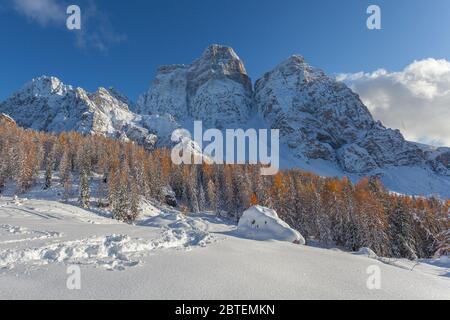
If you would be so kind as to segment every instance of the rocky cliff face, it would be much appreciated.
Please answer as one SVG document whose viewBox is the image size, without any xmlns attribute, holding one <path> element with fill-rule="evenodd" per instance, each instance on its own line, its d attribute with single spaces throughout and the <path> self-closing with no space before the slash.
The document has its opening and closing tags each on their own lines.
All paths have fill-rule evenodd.
<svg viewBox="0 0 450 320">
<path fill-rule="evenodd" d="M 345 171 L 355 173 L 365 173 L 377 168 L 389 166 L 426 165 L 427 155 L 416 145 L 405 140 L 399 131 L 385 128 L 381 123 L 374 120 L 366 106 L 362 103 L 358 96 L 344 84 L 325 75 L 323 71 L 312 67 L 306 63 L 302 56 L 293 56 L 283 62 L 256 82 L 255 89 L 255 102 L 259 112 L 271 128 L 280 128 L 283 142 L 299 157 L 305 159 L 323 159 L 338 163 Z"/>
<path fill-rule="evenodd" d="M 161 67 L 158 71 L 156 78 L 153 82 L 149 91 L 139 98 L 136 109 L 136 113 L 147 114 L 163 114 L 168 113 L 174 116 L 176 120 L 183 121 L 187 119 L 196 120 L 202 120 L 205 127 L 224 128 L 241 124 L 249 119 L 252 107 L 252 84 L 241 61 L 232 48 L 216 45 L 212 45 L 204 51 L 202 56 L 190 65 L 176 65 Z"/>
</svg>

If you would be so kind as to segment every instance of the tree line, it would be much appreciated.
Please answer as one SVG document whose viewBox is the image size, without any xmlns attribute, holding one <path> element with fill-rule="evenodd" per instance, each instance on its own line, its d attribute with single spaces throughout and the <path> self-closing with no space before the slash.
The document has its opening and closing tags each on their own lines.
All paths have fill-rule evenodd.
<svg viewBox="0 0 450 320">
<path fill-rule="evenodd" d="M 96 135 L 83 135 L 73 132 L 54 134 L 25 130 L 7 122 L 0 122 L 0 193 L 9 180 L 15 183 L 17 193 L 23 193 L 36 185 L 39 172 L 44 173 L 44 190 L 52 187 L 53 176 L 57 175 L 63 191 L 62 198 L 66 200 L 73 196 L 73 185 L 76 180 L 80 206 L 87 208 L 93 205 L 106 208 L 111 211 L 116 219 L 127 222 L 135 221 L 139 213 L 139 204 L 141 197 L 164 202 L 169 192 L 173 192 L 177 199 L 179 208 L 186 212 L 212 211 L 238 220 L 243 211 L 252 205 L 257 204 L 275 209 L 280 217 L 309 239 L 355 251 L 362 247 L 369 247 L 379 255 L 390 257 L 405 257 L 411 259 L 431 257 L 435 254 L 449 254 L 450 202 L 438 198 L 412 197 L 388 192 L 377 177 L 366 177 L 354 185 L 348 178 L 326 178 L 295 169 L 281 171 L 273 176 L 261 176 L 259 165 L 173 165 L 169 149 L 157 149 L 151 152 L 129 141 L 120 141 Z M 91 182 L 94 176 L 99 181 L 94 190 Z M 95 204 L 90 198 L 95 197 Z"/>
</svg>

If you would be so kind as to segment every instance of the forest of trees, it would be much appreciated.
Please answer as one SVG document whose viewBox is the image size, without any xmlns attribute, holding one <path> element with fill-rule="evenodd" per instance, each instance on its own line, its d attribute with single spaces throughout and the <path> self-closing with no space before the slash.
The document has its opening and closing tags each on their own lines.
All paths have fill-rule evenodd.
<svg viewBox="0 0 450 320">
<path fill-rule="evenodd" d="M 127 222 L 135 220 L 139 212 L 140 197 L 164 202 L 168 190 L 174 191 L 181 209 L 186 212 L 213 211 L 227 215 L 237 220 L 242 212 L 254 203 L 275 209 L 281 218 L 303 234 L 308 239 L 313 238 L 323 243 L 337 245 L 349 250 L 357 250 L 362 247 L 369 247 L 379 255 L 390 257 L 404 257 L 412 259 L 430 257 L 436 253 L 449 255 L 450 231 L 450 203 L 434 198 L 413 197 L 394 194 L 387 191 L 376 177 L 368 177 L 353 185 L 347 178 L 325 178 L 298 170 L 282 171 L 273 176 L 261 176 L 258 165 L 173 165 L 170 156 L 170 150 L 160 149 L 149 152 L 134 143 L 114 140 L 100 136 L 85 136 L 72 132 L 57 135 L 22 129 L 10 123 L 0 121 L 0 193 L 9 180 L 15 182 L 17 193 L 23 193 L 36 184 L 38 173 L 44 173 L 44 190 L 52 187 L 53 175 L 59 176 L 58 184 L 63 188 L 62 201 L 73 197 L 73 183 L 77 180 L 79 205 L 85 208 L 95 205 L 109 209 L 117 219 Z M 93 191 L 91 181 L 94 176 L 102 178 Z M 94 203 L 91 196 L 98 200 Z"/>
</svg>

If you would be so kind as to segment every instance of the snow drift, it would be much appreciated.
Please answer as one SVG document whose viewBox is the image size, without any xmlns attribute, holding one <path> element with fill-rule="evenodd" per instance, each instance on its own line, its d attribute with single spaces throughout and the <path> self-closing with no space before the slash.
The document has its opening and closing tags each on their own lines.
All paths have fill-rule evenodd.
<svg viewBox="0 0 450 320">
<path fill-rule="evenodd" d="M 239 221 L 237 231 L 240 236 L 251 239 L 260 240 L 275 240 L 291 242 L 304 245 L 306 243 L 304 237 L 297 231 L 293 229 L 286 223 L 280 219 L 275 210 L 260 206 L 252 206 L 244 212 Z"/>
</svg>

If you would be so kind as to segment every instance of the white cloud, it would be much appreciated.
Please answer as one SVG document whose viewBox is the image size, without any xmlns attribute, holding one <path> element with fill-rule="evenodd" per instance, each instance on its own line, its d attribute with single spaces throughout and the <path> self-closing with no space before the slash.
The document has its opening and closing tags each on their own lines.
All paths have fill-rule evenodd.
<svg viewBox="0 0 450 320">
<path fill-rule="evenodd" d="M 106 53 L 112 45 L 118 44 L 126 40 L 126 36 L 122 34 L 117 33 L 108 15 L 98 8 L 93 1 L 89 1 L 87 5 L 82 7 L 82 29 L 76 32 L 76 45 L 82 49 L 93 48 Z"/>
<path fill-rule="evenodd" d="M 108 15 L 103 10 L 99 9 L 93 0 L 87 0 L 80 3 L 81 11 L 82 26 L 81 30 L 75 30 L 69 31 L 74 34 L 75 40 L 75 45 L 83 49 L 95 49 L 102 52 L 107 52 L 111 46 L 122 42 L 126 40 L 125 36 L 116 32 Z M 69 3 L 67 1 L 55 0 L 11 0 L 12 6 L 18 13 L 26 17 L 31 21 L 37 23 L 42 26 L 54 25 L 62 28 L 66 28 L 66 23 L 67 15 L 66 10 Z"/>
<path fill-rule="evenodd" d="M 382 121 L 386 126 L 401 130 L 406 139 L 436 145 L 450 146 L 450 62 L 444 59 L 439 60 L 431 58 L 418 61 L 415 61 L 400 72 L 391 72 L 381 69 L 371 73 L 340 74 L 336 79 L 346 82 L 361 98 L 370 110 L 375 118 Z"/>
<path fill-rule="evenodd" d="M 13 0 L 13 4 L 16 11 L 30 19 L 38 23 L 43 26 L 47 25 L 51 23 L 62 24 L 65 20 L 65 8 L 59 3 L 55 0 Z"/>
</svg>

